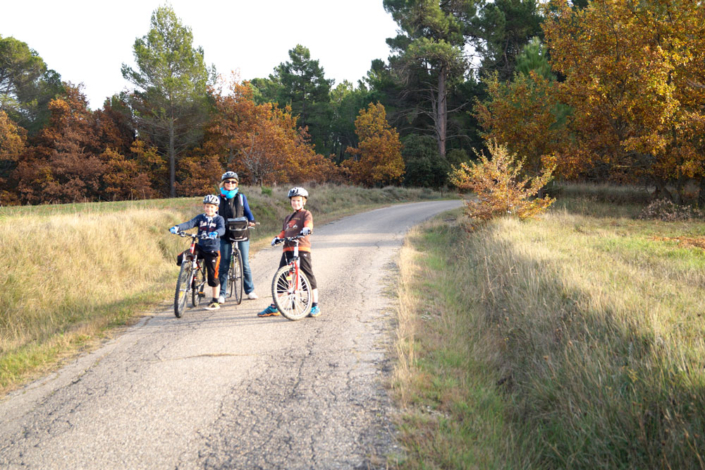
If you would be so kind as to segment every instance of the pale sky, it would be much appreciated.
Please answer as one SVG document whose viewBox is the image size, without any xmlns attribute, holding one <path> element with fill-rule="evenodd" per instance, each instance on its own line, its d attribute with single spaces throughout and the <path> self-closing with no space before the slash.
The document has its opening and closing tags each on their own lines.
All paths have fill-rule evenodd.
<svg viewBox="0 0 705 470">
<path fill-rule="evenodd" d="M 230 71 L 238 71 L 242 80 L 269 76 L 277 65 L 288 60 L 288 51 L 299 44 L 309 48 L 311 55 L 324 69 L 326 78 L 335 80 L 336 85 L 347 79 L 354 84 L 365 75 L 374 59 L 387 59 L 390 51 L 384 39 L 396 35 L 397 26 L 389 14 L 384 11 L 382 0 L 189 0 L 170 0 L 170 4 L 184 25 L 192 29 L 195 47 L 202 46 L 206 63 L 215 65 L 219 74 L 230 76 Z M 163 0 L 17 0 L 4 2 L 0 11 L 0 36 L 11 36 L 26 43 L 42 57 L 49 68 L 58 72 L 64 81 L 83 84 L 92 109 L 100 108 L 105 98 L 131 87 L 120 75 L 123 62 L 134 67 L 133 46 L 136 38 L 145 36 L 149 32 L 151 13 L 160 6 L 168 3 Z"/>
</svg>

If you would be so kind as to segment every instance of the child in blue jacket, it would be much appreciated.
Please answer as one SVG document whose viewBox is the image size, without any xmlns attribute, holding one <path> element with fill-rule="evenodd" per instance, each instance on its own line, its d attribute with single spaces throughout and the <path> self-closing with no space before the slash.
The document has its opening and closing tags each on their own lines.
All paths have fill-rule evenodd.
<svg viewBox="0 0 705 470">
<path fill-rule="evenodd" d="M 196 247 L 196 256 L 204 261 L 207 273 L 207 284 L 213 288 L 213 299 L 205 309 L 212 310 L 220 308 L 218 301 L 220 286 L 218 275 L 220 260 L 220 242 L 219 238 L 225 234 L 225 223 L 223 218 L 216 214 L 220 201 L 218 196 L 212 195 L 208 195 L 203 198 L 204 210 L 204 214 L 200 214 L 189 221 L 170 228 L 170 232 L 175 234 L 198 226 L 198 232 L 199 238 Z"/>
</svg>

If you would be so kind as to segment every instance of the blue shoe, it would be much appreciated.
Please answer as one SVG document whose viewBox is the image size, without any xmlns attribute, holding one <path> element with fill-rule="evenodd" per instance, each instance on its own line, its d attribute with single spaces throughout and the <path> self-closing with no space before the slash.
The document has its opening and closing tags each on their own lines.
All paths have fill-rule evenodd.
<svg viewBox="0 0 705 470">
<path fill-rule="evenodd" d="M 259 317 L 279 316 L 280 314 L 276 307 L 274 307 L 270 305 L 266 309 L 256 315 Z"/>
<path fill-rule="evenodd" d="M 320 308 L 317 304 L 315 307 L 312 307 L 308 315 L 310 317 L 315 317 L 313 318 L 320 316 L 321 312 Z"/>
</svg>

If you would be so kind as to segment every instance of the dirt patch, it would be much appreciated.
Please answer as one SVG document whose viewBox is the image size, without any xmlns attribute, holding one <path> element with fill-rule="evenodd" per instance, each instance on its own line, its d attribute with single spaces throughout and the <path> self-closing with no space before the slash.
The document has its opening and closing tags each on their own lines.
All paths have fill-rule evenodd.
<svg viewBox="0 0 705 470">
<path fill-rule="evenodd" d="M 696 238 L 690 237 L 653 237 L 654 240 L 659 241 L 673 241 L 678 242 L 680 247 L 691 248 L 697 248 L 705 250 L 705 237 Z"/>
</svg>

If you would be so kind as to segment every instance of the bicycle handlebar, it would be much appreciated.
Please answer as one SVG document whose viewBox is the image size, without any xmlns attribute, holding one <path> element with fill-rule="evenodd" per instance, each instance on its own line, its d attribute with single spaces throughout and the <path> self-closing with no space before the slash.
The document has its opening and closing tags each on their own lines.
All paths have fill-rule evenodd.
<svg viewBox="0 0 705 470">
<path fill-rule="evenodd" d="M 179 235 L 181 237 L 190 237 L 193 239 L 201 238 L 202 239 L 208 238 L 207 235 L 199 236 L 198 232 L 194 234 L 185 232 L 184 231 L 180 231 L 175 234 Z"/>
<path fill-rule="evenodd" d="M 292 237 L 287 237 L 280 239 L 287 242 L 291 242 L 296 241 L 301 238 L 304 238 L 306 235 L 299 234 L 299 235 Z"/>
</svg>

